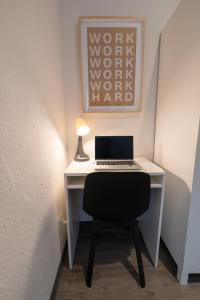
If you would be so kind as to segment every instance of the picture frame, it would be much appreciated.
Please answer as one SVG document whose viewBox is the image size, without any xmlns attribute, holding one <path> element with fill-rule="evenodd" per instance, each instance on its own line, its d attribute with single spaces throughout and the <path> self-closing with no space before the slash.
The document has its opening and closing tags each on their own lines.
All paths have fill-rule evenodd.
<svg viewBox="0 0 200 300">
<path fill-rule="evenodd" d="M 79 17 L 80 24 L 82 79 L 82 113 L 104 113 L 137 112 L 141 110 L 142 90 L 143 52 L 144 44 L 144 18 L 140 17 Z"/>
</svg>

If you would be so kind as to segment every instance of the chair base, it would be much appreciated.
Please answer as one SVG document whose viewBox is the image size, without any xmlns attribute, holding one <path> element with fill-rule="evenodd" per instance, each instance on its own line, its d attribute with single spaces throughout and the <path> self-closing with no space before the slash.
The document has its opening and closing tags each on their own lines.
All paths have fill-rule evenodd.
<svg viewBox="0 0 200 300">
<path fill-rule="evenodd" d="M 92 232 L 90 242 L 89 256 L 87 274 L 86 283 L 87 287 L 91 287 L 93 270 L 93 266 L 94 262 L 95 254 L 98 231 L 103 228 L 108 228 L 119 227 L 128 227 L 132 234 L 134 240 L 136 252 L 137 261 L 139 273 L 140 283 L 141 287 L 144 288 L 145 286 L 145 280 L 143 264 L 142 257 L 140 241 L 140 237 L 138 225 L 138 221 L 136 219 L 132 222 L 106 222 L 98 220 L 94 220 L 92 226 Z"/>
</svg>

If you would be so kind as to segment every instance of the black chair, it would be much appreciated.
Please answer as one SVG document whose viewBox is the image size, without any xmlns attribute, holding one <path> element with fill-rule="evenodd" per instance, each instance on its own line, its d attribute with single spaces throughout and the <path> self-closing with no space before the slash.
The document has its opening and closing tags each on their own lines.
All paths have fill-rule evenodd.
<svg viewBox="0 0 200 300">
<path fill-rule="evenodd" d="M 148 174 L 141 172 L 96 172 L 87 175 L 84 189 L 83 206 L 84 211 L 93 217 L 92 236 L 91 234 L 88 266 L 86 282 L 88 287 L 91 287 L 92 273 L 96 246 L 97 234 L 100 229 L 109 227 L 111 228 L 117 226 L 124 226 L 130 228 L 134 239 L 139 273 L 140 283 L 142 287 L 145 287 L 145 281 L 142 258 L 140 246 L 140 236 L 137 222 L 137 218 L 141 215 L 148 209 L 150 200 L 150 177 Z"/>
</svg>

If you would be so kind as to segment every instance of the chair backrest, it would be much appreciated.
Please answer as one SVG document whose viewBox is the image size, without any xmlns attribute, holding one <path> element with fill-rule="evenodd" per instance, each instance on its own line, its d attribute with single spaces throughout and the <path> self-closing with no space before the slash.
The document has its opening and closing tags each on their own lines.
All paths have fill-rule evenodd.
<svg viewBox="0 0 200 300">
<path fill-rule="evenodd" d="M 141 172 L 97 172 L 87 175 L 84 189 L 83 208 L 87 213 L 96 219 L 111 221 L 129 221 L 133 220 L 142 214 L 148 209 L 150 200 L 150 177 L 148 174 Z"/>
</svg>

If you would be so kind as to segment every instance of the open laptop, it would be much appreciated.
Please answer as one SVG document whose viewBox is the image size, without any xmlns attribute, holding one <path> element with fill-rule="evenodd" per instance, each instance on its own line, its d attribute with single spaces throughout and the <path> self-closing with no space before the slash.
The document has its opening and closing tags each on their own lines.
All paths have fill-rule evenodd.
<svg viewBox="0 0 200 300">
<path fill-rule="evenodd" d="M 123 169 L 128 170 L 140 170 L 139 166 L 134 162 L 133 147 L 133 136 L 95 136 L 95 169 L 102 170 L 113 170 L 111 169 L 119 170 Z"/>
</svg>

